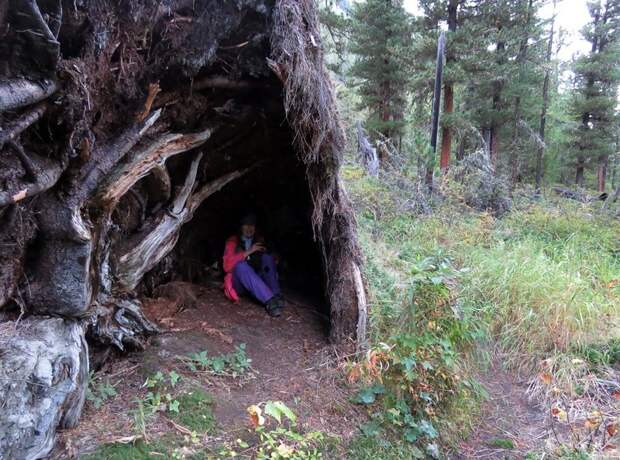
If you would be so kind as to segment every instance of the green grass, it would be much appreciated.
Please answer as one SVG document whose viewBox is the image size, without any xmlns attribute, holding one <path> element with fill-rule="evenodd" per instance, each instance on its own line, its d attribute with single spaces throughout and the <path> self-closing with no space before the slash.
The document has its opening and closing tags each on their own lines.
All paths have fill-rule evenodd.
<svg viewBox="0 0 620 460">
<path fill-rule="evenodd" d="M 168 448 L 162 443 L 153 443 L 147 444 L 141 441 L 124 444 L 119 443 L 111 444 L 106 444 L 98 447 L 96 451 L 90 454 L 81 457 L 85 460 L 148 460 L 168 458 L 170 453 Z"/>
<path fill-rule="evenodd" d="M 488 441 L 487 443 L 489 446 L 504 449 L 514 449 L 515 447 L 514 441 L 510 439 L 500 438 L 496 438 Z"/>
<path fill-rule="evenodd" d="M 215 418 L 213 412 L 213 406 L 214 402 L 212 396 L 199 388 L 193 388 L 175 397 L 179 403 L 179 413 L 170 413 L 170 417 L 183 426 L 198 433 L 211 432 L 215 426 Z"/>
<path fill-rule="evenodd" d="M 426 458 L 423 451 L 402 440 L 388 440 L 375 437 L 362 436 L 360 435 L 352 440 L 347 447 L 347 459 L 354 460 L 391 460 L 395 459 L 410 460 Z"/>
<path fill-rule="evenodd" d="M 416 216 L 399 211 L 398 191 L 365 176 L 355 168 L 350 168 L 343 174 L 357 214 L 360 241 L 365 258 L 365 275 L 369 289 L 369 331 L 372 343 L 390 342 L 411 305 L 416 275 L 427 260 L 448 260 L 458 270 L 448 281 L 455 312 L 461 319 L 464 330 L 475 331 L 478 351 L 498 347 L 506 353 L 507 365 L 535 376 L 542 359 L 571 363 L 577 356 L 594 365 L 617 364 L 620 355 L 620 222 L 597 206 L 549 197 L 538 200 L 519 199 L 512 211 L 499 219 L 488 214 L 470 210 L 449 197 L 436 204 L 431 215 Z M 465 435 L 484 393 L 470 378 L 471 389 L 456 391 L 433 421 L 442 434 L 442 443 L 454 446 Z M 406 444 L 388 443 L 378 437 L 359 437 L 350 445 L 351 458 L 409 458 Z M 456 358 L 456 367 L 461 375 L 467 375 L 469 368 L 484 367 L 487 356 L 462 346 Z M 556 384 L 560 386 L 561 375 L 556 375 Z M 417 336 L 424 336 L 423 327 Z"/>
<path fill-rule="evenodd" d="M 620 312 L 617 306 L 620 301 L 620 222 L 564 199 L 564 202 L 544 202 L 513 211 L 501 220 L 482 213 L 467 212 L 448 206 L 438 209 L 432 216 L 418 217 L 403 215 L 386 218 L 360 213 L 361 242 L 367 259 L 366 274 L 370 282 L 373 305 L 372 313 L 373 330 L 378 340 L 389 330 L 401 307 L 403 294 L 407 289 L 410 265 L 429 256 L 449 256 L 462 271 L 458 281 L 458 295 L 462 304 L 471 311 L 477 312 L 478 318 L 501 346 L 513 352 L 512 364 L 531 367 L 544 356 L 599 342 L 601 338 L 618 336 L 620 329 Z"/>
</svg>

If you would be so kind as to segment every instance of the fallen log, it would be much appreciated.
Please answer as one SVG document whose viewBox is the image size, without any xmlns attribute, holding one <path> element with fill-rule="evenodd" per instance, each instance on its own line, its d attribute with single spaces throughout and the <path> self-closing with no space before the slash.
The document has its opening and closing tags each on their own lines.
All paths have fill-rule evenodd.
<svg viewBox="0 0 620 460">
<path fill-rule="evenodd" d="M 0 459 L 43 459 L 53 448 L 56 428 L 75 428 L 84 403 L 88 377 L 88 350 L 84 335 L 83 325 L 77 321 L 43 317 L 31 317 L 19 323 L 0 323 L 0 399 L 2 406 L 0 413 Z"/>
</svg>

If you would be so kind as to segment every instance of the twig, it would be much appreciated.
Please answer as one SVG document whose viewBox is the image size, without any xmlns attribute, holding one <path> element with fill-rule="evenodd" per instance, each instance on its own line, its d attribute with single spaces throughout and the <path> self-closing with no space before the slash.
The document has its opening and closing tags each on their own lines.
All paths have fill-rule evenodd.
<svg viewBox="0 0 620 460">
<path fill-rule="evenodd" d="M 192 431 L 185 427 L 176 423 L 172 420 L 167 417 L 162 415 L 163 418 L 167 421 L 178 431 L 183 434 L 189 435 L 190 436 L 192 435 Z"/>
</svg>

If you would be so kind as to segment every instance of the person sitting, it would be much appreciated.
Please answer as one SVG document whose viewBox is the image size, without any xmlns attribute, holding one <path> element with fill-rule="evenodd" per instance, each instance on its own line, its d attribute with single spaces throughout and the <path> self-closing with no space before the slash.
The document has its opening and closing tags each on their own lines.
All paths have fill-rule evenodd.
<svg viewBox="0 0 620 460">
<path fill-rule="evenodd" d="M 256 215 L 248 214 L 241 221 L 240 234 L 229 237 L 225 244 L 223 259 L 223 267 L 225 272 L 224 285 L 225 295 L 234 302 L 239 301 L 239 295 L 249 294 L 264 305 L 268 314 L 273 317 L 281 316 L 283 306 L 275 258 L 267 252 L 263 239 L 256 234 Z"/>
</svg>

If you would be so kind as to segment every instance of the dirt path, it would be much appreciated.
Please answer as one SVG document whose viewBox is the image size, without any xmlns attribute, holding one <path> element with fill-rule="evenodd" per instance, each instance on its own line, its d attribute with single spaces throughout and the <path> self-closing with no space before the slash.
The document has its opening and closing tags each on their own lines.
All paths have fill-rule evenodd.
<svg viewBox="0 0 620 460">
<path fill-rule="evenodd" d="M 132 411 L 136 398 L 143 398 L 147 391 L 143 386 L 145 379 L 159 371 L 165 374 L 175 370 L 186 384 L 199 385 L 213 396 L 217 430 L 212 442 L 219 442 L 248 427 L 247 406 L 270 400 L 281 400 L 294 410 L 304 427 L 338 435 L 346 439 L 356 434 L 358 423 L 352 419 L 360 409 L 348 401 L 341 373 L 335 366 L 334 352 L 327 344 L 325 327 L 315 308 L 291 294 L 287 295 L 288 304 L 282 317 L 270 318 L 261 307 L 246 300 L 234 305 L 226 299 L 219 288 L 194 286 L 187 283 L 179 283 L 166 296 L 145 304 L 145 312 L 164 329 L 163 333 L 152 338 L 145 352 L 136 352 L 107 363 L 96 375 L 115 384 L 117 395 L 97 409 L 88 402 L 78 429 L 62 432 L 60 444 L 66 452 L 82 453 L 93 450 L 97 445 L 122 440 L 135 433 Z M 207 349 L 210 356 L 232 352 L 240 343 L 245 343 L 247 355 L 251 360 L 252 378 L 215 378 L 191 372 L 178 358 Z M 149 434 L 153 439 L 173 430 L 163 417 L 157 416 L 149 422 Z"/>
<path fill-rule="evenodd" d="M 488 399 L 483 405 L 479 423 L 467 440 L 459 446 L 459 452 L 451 458 L 456 459 L 520 459 L 525 458 L 526 454 L 543 448 L 548 438 L 552 435 L 546 414 L 527 399 L 527 382 L 519 378 L 514 374 L 502 368 L 499 358 L 495 359 L 489 370 L 479 378 L 488 393 Z"/>
</svg>

